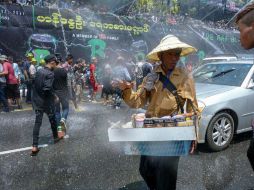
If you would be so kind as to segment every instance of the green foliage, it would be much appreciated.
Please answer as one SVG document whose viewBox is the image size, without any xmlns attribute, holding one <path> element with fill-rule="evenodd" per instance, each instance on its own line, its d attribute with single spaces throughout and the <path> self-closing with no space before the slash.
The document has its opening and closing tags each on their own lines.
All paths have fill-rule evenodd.
<svg viewBox="0 0 254 190">
<path fill-rule="evenodd" d="M 134 11 L 143 12 L 159 12 L 163 14 L 170 13 L 175 14 L 179 13 L 180 9 L 179 2 L 178 0 L 169 0 L 171 1 L 165 0 L 137 0 L 135 5 L 134 7 Z M 169 4 L 168 6 L 169 2 L 171 2 L 170 5 Z"/>
</svg>

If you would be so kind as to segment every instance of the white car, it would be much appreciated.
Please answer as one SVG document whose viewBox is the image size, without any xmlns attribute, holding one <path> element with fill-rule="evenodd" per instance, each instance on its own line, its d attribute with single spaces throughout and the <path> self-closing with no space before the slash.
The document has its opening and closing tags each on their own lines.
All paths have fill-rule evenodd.
<svg viewBox="0 0 254 190">
<path fill-rule="evenodd" d="M 240 60 L 238 61 L 233 61 L 208 63 L 198 68 L 193 74 L 196 84 L 197 97 L 199 106 L 202 110 L 200 123 L 199 138 L 199 143 L 206 143 L 212 151 L 219 151 L 228 147 L 235 132 L 237 134 L 252 130 L 251 124 L 254 113 L 254 67 L 253 60 Z"/>
</svg>

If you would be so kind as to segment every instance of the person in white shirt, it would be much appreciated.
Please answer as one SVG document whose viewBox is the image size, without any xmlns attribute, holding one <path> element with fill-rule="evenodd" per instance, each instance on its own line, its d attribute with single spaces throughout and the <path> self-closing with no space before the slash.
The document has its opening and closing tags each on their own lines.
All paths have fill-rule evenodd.
<svg viewBox="0 0 254 190">
<path fill-rule="evenodd" d="M 32 58 L 31 63 L 32 63 L 29 68 L 29 73 L 32 80 L 35 78 L 36 71 L 36 67 L 34 66 L 38 63 L 37 62 L 35 58 Z"/>
</svg>

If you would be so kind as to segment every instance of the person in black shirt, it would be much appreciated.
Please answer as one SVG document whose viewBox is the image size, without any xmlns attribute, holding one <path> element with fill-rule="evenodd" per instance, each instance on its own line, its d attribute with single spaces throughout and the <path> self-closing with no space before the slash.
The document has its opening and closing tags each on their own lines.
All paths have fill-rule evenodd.
<svg viewBox="0 0 254 190">
<path fill-rule="evenodd" d="M 236 23 L 240 32 L 240 40 L 241 44 L 244 49 L 249 50 L 254 48 L 254 3 L 251 3 L 238 13 L 236 17 Z M 252 168 L 254 172 L 254 118 L 252 122 L 253 133 L 253 137 L 250 143 L 250 145 L 247 152 L 247 156 L 252 167 Z"/>
<path fill-rule="evenodd" d="M 57 130 L 57 125 L 55 115 L 55 102 L 58 101 L 58 98 L 54 93 L 53 89 L 54 73 L 53 71 L 56 66 L 56 59 L 54 55 L 49 55 L 45 57 L 45 61 L 46 63 L 45 67 L 41 69 L 37 72 L 34 80 L 33 91 L 32 101 L 33 105 L 36 115 L 35 124 L 33 130 L 33 143 L 31 156 L 36 156 L 39 151 L 38 145 L 39 137 L 39 133 L 42 122 L 43 115 L 45 112 L 48 116 L 52 131 L 53 132 L 54 142 L 58 142 L 59 140 Z"/>
<path fill-rule="evenodd" d="M 59 63 L 57 63 L 57 67 L 54 71 L 54 79 L 53 88 L 57 96 L 58 96 L 59 100 L 56 104 L 56 120 L 58 128 L 58 136 L 61 138 L 63 138 L 66 132 L 66 121 L 68 116 L 69 110 L 69 99 L 68 94 L 69 94 L 68 90 L 67 79 L 67 72 L 64 68 L 63 69 Z M 61 106 L 62 108 L 62 114 L 61 111 Z"/>
</svg>

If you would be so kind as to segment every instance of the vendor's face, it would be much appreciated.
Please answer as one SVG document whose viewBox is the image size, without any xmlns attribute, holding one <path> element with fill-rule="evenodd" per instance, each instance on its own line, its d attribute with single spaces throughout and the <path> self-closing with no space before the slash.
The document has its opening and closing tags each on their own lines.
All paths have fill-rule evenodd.
<svg viewBox="0 0 254 190">
<path fill-rule="evenodd" d="M 254 46 L 254 21 L 253 24 L 250 26 L 248 26 L 241 22 L 241 20 L 237 23 L 238 27 L 238 28 L 240 32 L 240 41 L 243 48 L 248 50 L 249 49 L 253 48 Z"/>
<path fill-rule="evenodd" d="M 180 58 L 180 52 L 172 51 L 173 52 L 169 51 L 167 52 L 163 52 L 161 56 L 161 60 L 163 64 L 167 66 L 167 69 L 174 69 L 176 65 Z"/>
</svg>

